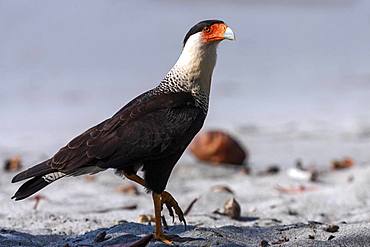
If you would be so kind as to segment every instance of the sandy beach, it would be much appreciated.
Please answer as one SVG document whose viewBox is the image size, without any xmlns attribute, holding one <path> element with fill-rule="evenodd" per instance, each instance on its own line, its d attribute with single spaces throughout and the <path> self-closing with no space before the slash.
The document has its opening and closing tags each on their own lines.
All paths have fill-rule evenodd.
<svg viewBox="0 0 370 247">
<path fill-rule="evenodd" d="M 188 224 L 187 230 L 176 220 L 174 225 L 165 208 L 164 212 L 169 226 L 167 232 L 181 237 L 175 243 L 179 246 L 368 246 L 370 235 L 370 196 L 369 187 L 370 165 L 366 164 L 352 168 L 339 171 L 328 170 L 321 173 L 317 182 L 297 180 L 287 175 L 286 169 L 275 175 L 259 175 L 256 171 L 248 176 L 237 167 L 214 167 L 195 162 L 193 163 L 180 163 L 175 170 L 169 183 L 168 189 L 177 199 L 184 211 L 194 199 L 198 199 L 186 217 Z M 67 178 L 48 187 L 39 194 L 43 196 L 35 210 L 35 200 L 31 198 L 21 202 L 10 201 L 10 197 L 18 186 L 9 182 L 13 173 L 1 173 L 1 189 L 0 246 L 124 246 L 152 232 L 154 227 L 148 223 L 138 223 L 139 215 L 153 214 L 151 196 L 140 187 L 137 195 L 118 192 L 117 187 L 130 183 L 108 171 L 89 180 L 85 178 Z M 222 212 L 224 203 L 231 198 L 235 198 L 241 207 L 241 217 L 235 220 L 214 211 Z M 104 240 L 96 243 L 97 235 L 106 232 Z M 149 246 L 161 246 L 160 242 L 150 242 Z M 233 193 L 219 187 L 227 186 Z"/>
</svg>

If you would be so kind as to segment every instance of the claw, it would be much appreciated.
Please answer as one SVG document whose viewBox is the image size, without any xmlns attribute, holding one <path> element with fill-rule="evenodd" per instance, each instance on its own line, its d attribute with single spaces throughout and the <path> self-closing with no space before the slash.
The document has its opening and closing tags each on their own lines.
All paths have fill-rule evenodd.
<svg viewBox="0 0 370 247">
<path fill-rule="evenodd" d="M 180 222 L 183 222 L 185 230 L 187 230 L 187 224 L 184 216 L 183 215 L 183 214 L 180 216 L 179 217 Z"/>
<path fill-rule="evenodd" d="M 169 203 L 165 203 L 166 206 L 169 212 L 169 214 L 172 218 L 172 223 L 174 223 L 175 219 L 174 213 L 170 204 Z"/>
<path fill-rule="evenodd" d="M 184 226 L 184 229 L 187 230 L 187 223 L 184 217 L 181 217 L 183 218 L 179 220 L 182 222 L 183 222 Z"/>
<path fill-rule="evenodd" d="M 162 203 L 162 207 L 164 203 L 165 204 L 168 210 L 171 217 L 172 217 L 174 223 L 174 210 L 180 221 L 184 223 L 186 230 L 186 221 L 184 217 L 184 214 L 182 210 L 179 206 L 177 202 L 170 193 L 169 193 L 165 191 L 161 193 Z"/>
</svg>

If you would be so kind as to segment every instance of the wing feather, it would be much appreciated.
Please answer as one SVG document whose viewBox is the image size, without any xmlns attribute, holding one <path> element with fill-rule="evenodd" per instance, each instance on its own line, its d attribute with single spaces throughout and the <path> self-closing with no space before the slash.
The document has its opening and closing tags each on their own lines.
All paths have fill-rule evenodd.
<svg viewBox="0 0 370 247">
<path fill-rule="evenodd" d="M 141 159 L 160 157 L 166 151 L 176 151 L 176 140 L 186 133 L 194 121 L 201 112 L 201 109 L 195 106 L 194 98 L 189 93 L 175 93 L 160 95 L 155 95 L 149 94 L 140 96 L 132 101 L 118 112 L 112 117 L 83 133 L 75 138 L 57 152 L 52 159 L 51 166 L 56 169 L 65 172 L 73 172 L 86 166 L 97 165 L 104 168 L 109 168 L 112 161 L 121 161 L 122 166 Z"/>
</svg>

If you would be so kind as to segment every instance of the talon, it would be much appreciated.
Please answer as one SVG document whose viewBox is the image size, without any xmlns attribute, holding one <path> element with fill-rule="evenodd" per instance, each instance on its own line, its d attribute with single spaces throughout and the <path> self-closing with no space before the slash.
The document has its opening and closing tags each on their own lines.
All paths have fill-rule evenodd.
<svg viewBox="0 0 370 247">
<path fill-rule="evenodd" d="M 175 219 L 174 213 L 172 209 L 171 205 L 170 205 L 167 203 L 165 204 L 169 212 L 169 214 L 172 218 L 172 223 L 174 223 Z"/>
<path fill-rule="evenodd" d="M 171 194 L 165 191 L 161 193 L 162 207 L 164 203 L 165 204 L 168 210 L 170 215 L 173 219 L 173 223 L 174 221 L 174 214 L 173 210 L 174 210 L 180 221 L 184 223 L 186 230 L 186 221 L 184 217 L 184 214 L 182 210 L 175 199 L 173 197 Z"/>
<path fill-rule="evenodd" d="M 187 223 L 184 217 L 183 216 L 181 221 L 184 223 L 184 229 L 187 230 Z"/>
</svg>

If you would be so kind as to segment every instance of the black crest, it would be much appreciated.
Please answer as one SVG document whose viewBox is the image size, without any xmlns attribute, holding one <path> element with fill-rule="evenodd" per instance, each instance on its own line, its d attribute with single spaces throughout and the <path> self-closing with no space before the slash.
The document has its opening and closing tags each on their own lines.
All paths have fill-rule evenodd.
<svg viewBox="0 0 370 247">
<path fill-rule="evenodd" d="M 224 23 L 223 21 L 219 20 L 205 20 L 203 21 L 202 21 L 193 26 L 186 35 L 183 42 L 183 46 L 185 46 L 186 43 L 190 36 L 198 32 L 202 31 L 204 27 L 210 26 L 216 23 Z"/>
</svg>

